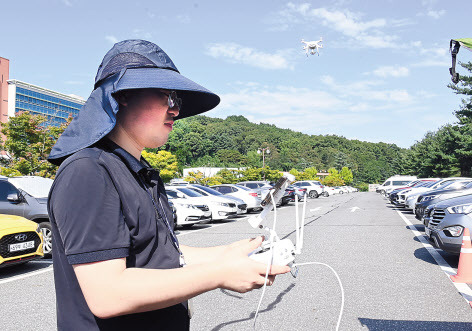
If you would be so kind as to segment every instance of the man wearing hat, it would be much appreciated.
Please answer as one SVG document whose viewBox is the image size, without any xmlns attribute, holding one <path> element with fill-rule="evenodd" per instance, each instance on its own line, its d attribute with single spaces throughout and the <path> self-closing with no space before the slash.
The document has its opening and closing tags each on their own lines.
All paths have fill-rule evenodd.
<svg viewBox="0 0 472 331">
<path fill-rule="evenodd" d="M 261 245 L 262 238 L 243 240 L 226 246 L 196 248 L 180 245 L 169 223 L 172 218 L 164 187 L 158 173 L 141 156 L 142 149 L 160 147 L 166 142 L 175 120 L 204 112 L 216 107 L 220 100 L 217 95 L 181 75 L 167 54 L 155 44 L 141 40 L 127 40 L 116 44 L 105 56 L 98 70 L 93 91 L 82 109 L 57 141 L 49 157 L 50 162 L 60 166 L 49 196 L 48 207 L 53 233 L 53 251 L 58 330 L 189 330 L 189 311 L 188 300 L 197 295 L 218 288 L 223 288 L 239 292 L 246 292 L 263 286 L 266 266 L 248 258 L 248 254 Z M 275 275 L 289 272 L 289 267 L 271 266 L 269 285 L 273 282 Z"/>
</svg>

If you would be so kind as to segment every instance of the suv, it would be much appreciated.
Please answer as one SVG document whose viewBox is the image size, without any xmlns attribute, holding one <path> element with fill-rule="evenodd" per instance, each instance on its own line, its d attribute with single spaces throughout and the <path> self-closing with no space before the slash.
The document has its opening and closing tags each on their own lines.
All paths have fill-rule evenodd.
<svg viewBox="0 0 472 331">
<path fill-rule="evenodd" d="M 307 180 L 303 181 L 299 181 L 291 184 L 294 186 L 301 188 L 306 188 L 307 190 L 308 197 L 313 198 L 317 198 L 324 193 L 324 187 L 319 181 L 311 180 Z"/>
<path fill-rule="evenodd" d="M 9 178 L 5 177 L 0 178 L 0 214 L 5 214 L 21 216 L 27 219 L 38 223 L 43 236 L 44 243 L 43 248 L 45 256 L 50 256 L 52 248 L 52 234 L 48 216 L 47 205 L 48 194 L 53 182 L 52 179 L 35 176 L 21 176 L 19 177 L 13 177 Z"/>
</svg>

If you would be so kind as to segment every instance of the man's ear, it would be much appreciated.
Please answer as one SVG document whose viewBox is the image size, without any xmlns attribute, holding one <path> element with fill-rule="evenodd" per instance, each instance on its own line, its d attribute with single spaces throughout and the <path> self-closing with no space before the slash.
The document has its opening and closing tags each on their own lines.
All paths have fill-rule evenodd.
<svg viewBox="0 0 472 331">
<path fill-rule="evenodd" d="M 117 101 L 119 105 L 124 106 L 128 106 L 128 96 L 126 92 L 127 91 L 121 91 L 114 94 L 115 101 L 116 100 Z"/>
</svg>

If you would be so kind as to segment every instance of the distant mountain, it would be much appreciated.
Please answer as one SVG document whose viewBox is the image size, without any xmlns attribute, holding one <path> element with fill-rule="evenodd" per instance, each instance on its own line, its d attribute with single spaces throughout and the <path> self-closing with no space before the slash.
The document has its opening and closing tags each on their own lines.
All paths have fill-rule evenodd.
<svg viewBox="0 0 472 331">
<path fill-rule="evenodd" d="M 357 140 L 350 140 L 344 137 L 335 135 L 309 135 L 287 129 L 282 129 L 270 124 L 257 124 L 249 122 L 244 116 L 230 116 L 225 119 L 213 118 L 205 116 L 196 116 L 177 121 L 166 145 L 162 148 L 177 155 L 181 167 L 186 166 L 247 166 L 262 167 L 262 155 L 256 153 L 258 149 L 268 147 L 270 152 L 265 155 L 265 164 L 273 169 L 287 171 L 293 168 L 300 170 L 310 167 L 315 167 L 321 171 L 334 167 L 339 170 L 345 165 L 353 171 L 355 182 L 365 182 L 372 183 L 382 181 L 385 177 L 404 172 L 405 150 L 393 144 L 364 142 Z"/>
</svg>

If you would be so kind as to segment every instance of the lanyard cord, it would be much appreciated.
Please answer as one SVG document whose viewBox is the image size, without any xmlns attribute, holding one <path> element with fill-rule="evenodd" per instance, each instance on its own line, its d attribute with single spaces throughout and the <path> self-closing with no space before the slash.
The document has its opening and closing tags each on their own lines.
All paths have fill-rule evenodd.
<svg viewBox="0 0 472 331">
<path fill-rule="evenodd" d="M 183 255 L 182 251 L 181 251 L 176 237 L 174 232 L 170 226 L 163 208 L 161 202 L 159 198 L 159 202 L 161 206 L 163 216 L 161 214 L 153 196 L 152 191 L 151 193 L 152 188 L 148 187 L 148 186 L 142 179 L 138 173 L 138 177 L 141 183 L 144 187 L 152 202 L 156 213 L 156 216 L 160 216 L 160 217 L 164 222 L 168 230 L 172 240 L 173 244 L 178 251 L 181 257 Z"/>
</svg>

